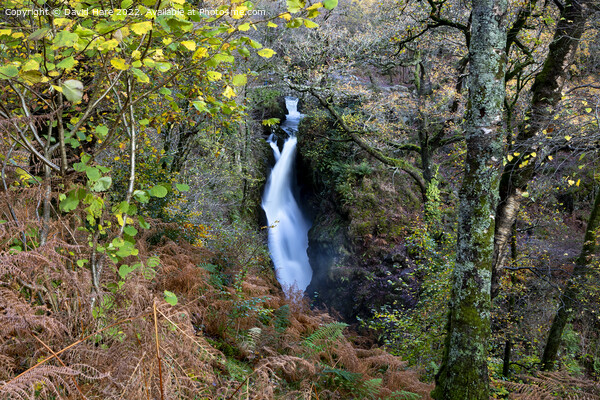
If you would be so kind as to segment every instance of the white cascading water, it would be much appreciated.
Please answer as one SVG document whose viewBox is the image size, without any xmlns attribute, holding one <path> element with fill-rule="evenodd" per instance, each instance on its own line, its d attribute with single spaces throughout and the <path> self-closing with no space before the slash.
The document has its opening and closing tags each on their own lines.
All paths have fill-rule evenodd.
<svg viewBox="0 0 600 400">
<path fill-rule="evenodd" d="M 307 254 L 309 222 L 302 212 L 295 198 L 293 190 L 296 186 L 295 165 L 298 125 L 302 115 L 297 110 L 298 98 L 286 97 L 286 106 L 288 113 L 284 122 L 281 127 L 288 135 L 280 152 L 275 135 L 268 137 L 276 162 L 268 179 L 263 197 L 262 206 L 266 214 L 269 227 L 269 248 L 274 265 L 277 279 L 287 293 L 292 287 L 304 291 L 311 281 L 312 273 Z"/>
</svg>

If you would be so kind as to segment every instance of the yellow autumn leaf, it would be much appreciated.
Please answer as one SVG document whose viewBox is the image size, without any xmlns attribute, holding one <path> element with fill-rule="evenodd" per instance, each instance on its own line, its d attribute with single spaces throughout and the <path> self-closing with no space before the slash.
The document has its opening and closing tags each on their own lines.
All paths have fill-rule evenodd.
<svg viewBox="0 0 600 400">
<path fill-rule="evenodd" d="M 316 23 L 310 20 L 306 19 L 304 19 L 304 25 L 308 28 L 316 28 L 320 26 Z"/>
<path fill-rule="evenodd" d="M 223 93 L 224 96 L 228 98 L 231 98 L 235 96 L 235 91 L 229 86 L 227 86 Z"/>
<path fill-rule="evenodd" d="M 187 49 L 191 51 L 197 50 L 196 49 L 196 43 L 192 41 L 182 41 L 181 44 L 182 45 Z"/>
<path fill-rule="evenodd" d="M 579 187 L 581 179 L 578 179 L 577 183 L 576 181 L 576 186 Z"/>
<path fill-rule="evenodd" d="M 234 19 L 240 19 L 245 16 L 245 12 L 249 9 L 245 6 L 242 5 L 237 7 L 231 11 L 231 17 Z"/>
<path fill-rule="evenodd" d="M 511 155 L 507 155 L 507 158 L 509 162 L 513 160 L 515 158 Z"/>
<path fill-rule="evenodd" d="M 280 16 L 280 18 L 282 18 L 286 20 L 286 21 L 290 21 L 292 17 L 290 13 L 285 13 Z"/>
<path fill-rule="evenodd" d="M 119 58 L 115 58 L 110 61 L 112 66 L 117 69 L 120 70 L 126 70 L 128 69 L 128 65 L 126 63 L 124 59 Z"/>
<path fill-rule="evenodd" d="M 549 155 L 548 158 L 551 162 L 553 160 L 553 156 Z"/>
<path fill-rule="evenodd" d="M 207 71 L 207 75 L 209 80 L 212 81 L 216 81 L 221 79 L 222 75 L 221 73 L 214 71 Z"/>
<path fill-rule="evenodd" d="M 566 141 L 570 141 L 570 140 L 572 137 L 568 135 L 564 137 Z"/>
<path fill-rule="evenodd" d="M 130 26 L 130 29 L 135 33 L 140 36 L 145 34 L 150 30 L 152 29 L 152 22 L 150 21 L 143 21 L 145 22 L 135 23 Z"/>
<path fill-rule="evenodd" d="M 271 49 L 267 48 L 260 50 L 256 53 L 260 56 L 266 58 L 271 58 L 275 53 L 275 51 Z"/>
<path fill-rule="evenodd" d="M 193 55 L 194 60 L 195 59 L 202 58 L 206 56 L 208 52 L 206 48 L 204 47 L 199 47 L 195 52 Z"/>
<path fill-rule="evenodd" d="M 569 186 L 571 186 L 576 182 L 574 181 L 569 179 L 568 181 L 567 181 Z"/>
<path fill-rule="evenodd" d="M 25 72 L 28 71 L 38 71 L 40 67 L 39 63 L 36 60 L 30 59 L 21 67 L 21 71 Z"/>
</svg>

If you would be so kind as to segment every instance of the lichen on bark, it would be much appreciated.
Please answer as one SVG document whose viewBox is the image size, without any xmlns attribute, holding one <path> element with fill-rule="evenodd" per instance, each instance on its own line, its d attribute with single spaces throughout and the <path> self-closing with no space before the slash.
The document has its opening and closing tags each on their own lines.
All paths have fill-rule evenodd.
<svg viewBox="0 0 600 400">
<path fill-rule="evenodd" d="M 496 207 L 503 134 L 502 117 L 502 107 L 504 96 L 504 82 L 506 33 L 503 22 L 507 1 L 473 0 L 471 39 L 469 51 L 470 65 L 469 105 L 465 127 L 467 143 L 464 177 L 460 192 L 460 197 L 456 260 L 455 264 L 445 347 L 441 368 L 436 377 L 436 387 L 432 394 L 435 399 L 442 400 L 460 399 L 481 400 L 489 398 L 489 382 L 487 366 L 487 345 L 490 334 L 490 292 L 494 229 L 494 213 Z"/>
</svg>

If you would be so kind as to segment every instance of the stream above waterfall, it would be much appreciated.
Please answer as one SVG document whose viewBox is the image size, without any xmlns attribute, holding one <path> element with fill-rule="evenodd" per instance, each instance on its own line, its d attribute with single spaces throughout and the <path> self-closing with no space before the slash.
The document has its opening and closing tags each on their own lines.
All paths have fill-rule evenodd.
<svg viewBox="0 0 600 400">
<path fill-rule="evenodd" d="M 262 202 L 262 206 L 265 212 L 269 228 L 268 243 L 277 279 L 286 292 L 293 288 L 304 291 L 311 281 L 313 272 L 309 263 L 307 252 L 308 242 L 308 234 L 311 224 L 298 205 L 297 196 L 298 189 L 295 168 L 298 125 L 303 115 L 297 111 L 298 99 L 293 97 L 285 97 L 288 114 L 285 121 L 280 126 L 288 135 L 280 151 L 276 136 L 271 134 L 269 141 L 276 161 L 266 184 Z"/>
</svg>

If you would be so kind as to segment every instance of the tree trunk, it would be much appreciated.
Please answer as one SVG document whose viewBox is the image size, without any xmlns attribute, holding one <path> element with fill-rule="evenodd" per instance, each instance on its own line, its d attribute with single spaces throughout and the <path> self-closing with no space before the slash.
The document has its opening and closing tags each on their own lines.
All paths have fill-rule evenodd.
<svg viewBox="0 0 600 400">
<path fill-rule="evenodd" d="M 532 89 L 532 98 L 531 103 L 517 136 L 512 150 L 520 154 L 505 166 L 500 183 L 500 200 L 496 213 L 495 241 L 492 286 L 492 298 L 498 294 L 498 275 L 504 263 L 506 250 L 509 241 L 511 229 L 523 200 L 523 195 L 527 190 L 527 185 L 534 175 L 535 160 L 532 154 L 539 151 L 537 140 L 533 140 L 538 134 L 548 127 L 552 120 L 554 109 L 562 97 L 562 89 L 567 76 L 568 69 L 572 62 L 584 29 L 586 14 L 583 6 L 586 1 L 568 0 L 561 11 L 553 41 L 549 47 L 549 51 L 541 71 L 536 75 Z"/>
<path fill-rule="evenodd" d="M 576 262 L 576 264 L 572 273 L 566 284 L 566 288 L 561 294 L 559 302 L 559 307 L 552 323 L 542 358 L 541 362 L 542 366 L 541 369 L 545 371 L 549 371 L 553 370 L 564 329 L 572 312 L 576 297 L 578 297 L 582 282 L 585 279 L 589 264 L 596 248 L 596 231 L 600 225 L 600 190 L 596 196 L 587 227 L 581 252 Z"/>
<path fill-rule="evenodd" d="M 489 0 L 473 0 L 471 39 L 469 51 L 470 65 L 469 106 L 465 126 L 467 145 L 464 177 L 460 192 L 460 198 L 456 256 L 445 346 L 441 368 L 436 377 L 436 388 L 431 394 L 437 400 L 489 400 L 489 382 L 487 364 L 487 349 L 490 336 L 490 294 L 491 274 L 494 244 L 494 213 L 497 203 L 497 191 L 501 161 L 503 129 L 502 110 L 505 93 L 504 89 L 506 29 L 502 26 L 508 2 Z"/>
</svg>

